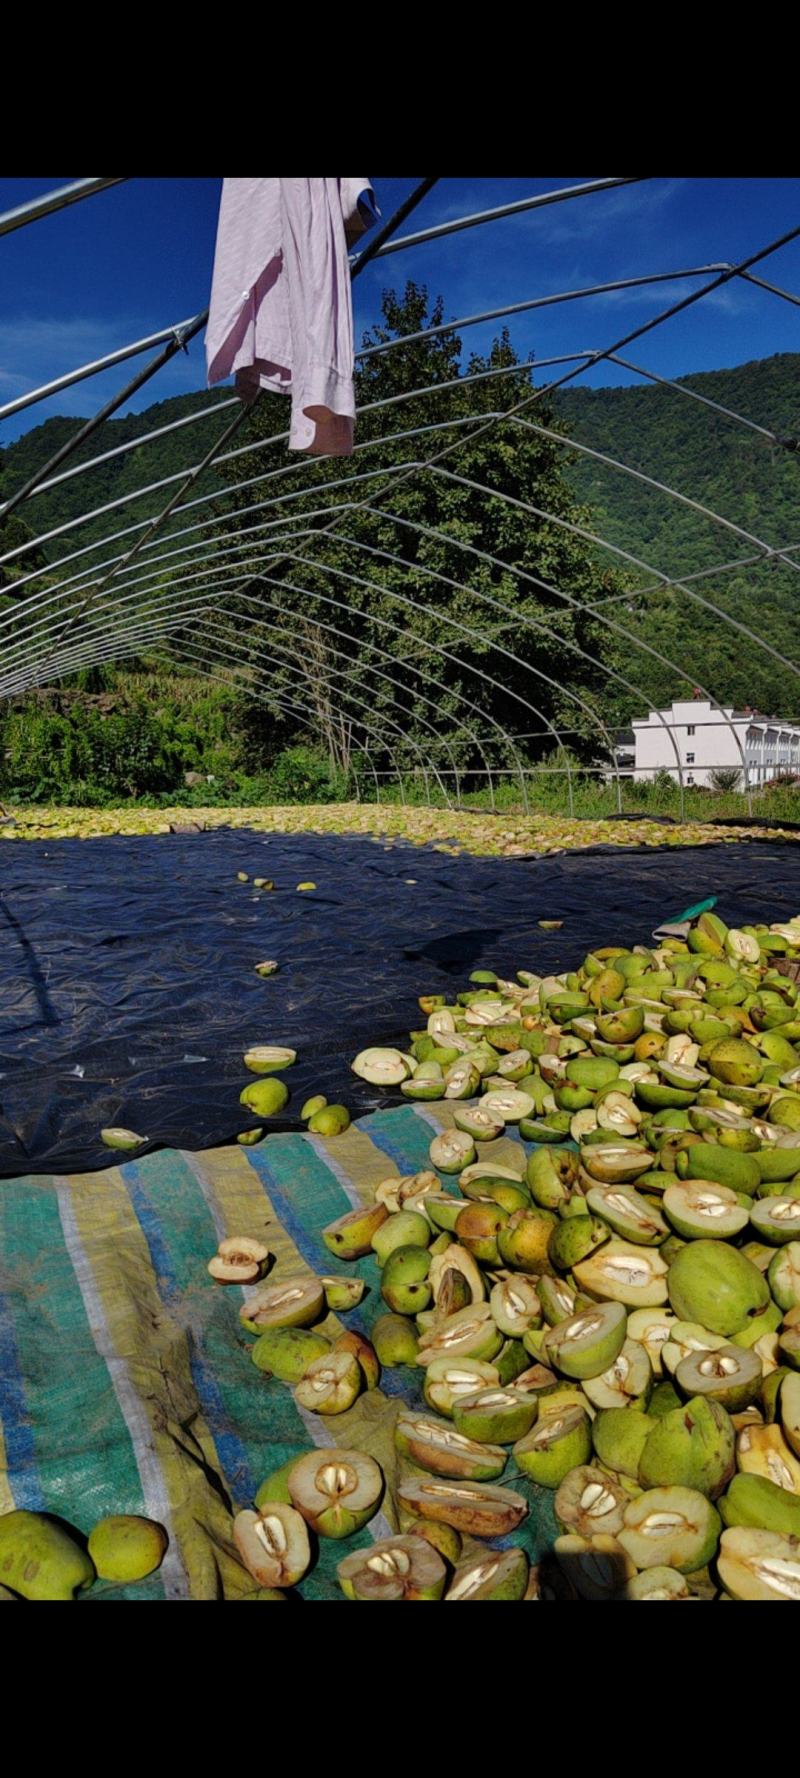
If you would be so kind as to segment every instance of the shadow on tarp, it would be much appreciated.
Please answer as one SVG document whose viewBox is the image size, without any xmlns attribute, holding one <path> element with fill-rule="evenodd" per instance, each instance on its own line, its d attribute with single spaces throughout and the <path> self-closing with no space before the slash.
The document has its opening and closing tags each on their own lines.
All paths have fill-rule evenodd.
<svg viewBox="0 0 800 1778">
<path fill-rule="evenodd" d="M 269 1129 L 299 1128 L 299 1109 L 312 1091 L 347 1104 L 354 1116 L 400 1100 L 356 1079 L 348 1066 L 359 1048 L 406 1040 L 408 1029 L 423 1024 L 416 996 L 440 990 L 450 997 L 474 967 L 491 967 L 508 976 L 521 966 L 545 974 L 578 965 L 587 949 L 598 944 L 648 942 L 655 925 L 710 893 L 719 896 L 718 913 L 734 924 L 787 917 L 800 909 L 800 846 L 760 841 L 664 850 L 601 848 L 549 857 L 499 858 L 456 857 L 406 842 L 309 834 L 288 836 L 227 829 L 195 834 L 24 842 L 0 851 L 0 929 L 4 941 L 0 987 L 0 1176 L 100 1169 L 113 1158 L 98 1139 L 101 1127 L 122 1124 L 157 1144 L 190 1151 L 223 1144 L 258 1122 L 239 1103 L 239 1091 L 253 1079 L 242 1066 L 243 1050 L 253 1043 L 280 1043 L 297 1049 L 299 1061 L 287 1074 L 291 1103 Z M 278 974 L 260 979 L 253 966 L 266 958 L 279 961 Z M 252 877 L 274 878 L 274 892 L 254 891 Z M 541 932 L 540 919 L 562 919 L 559 932 Z M 311 880 L 316 891 L 298 894 L 297 884 Z"/>
</svg>

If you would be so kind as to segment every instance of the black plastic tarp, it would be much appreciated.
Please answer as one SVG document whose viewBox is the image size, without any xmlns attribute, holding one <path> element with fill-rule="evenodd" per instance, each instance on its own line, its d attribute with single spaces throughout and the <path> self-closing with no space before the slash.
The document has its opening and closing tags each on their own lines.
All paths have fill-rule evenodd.
<svg viewBox="0 0 800 1778">
<path fill-rule="evenodd" d="M 113 1158 L 98 1138 L 102 1126 L 123 1125 L 159 1144 L 194 1150 L 225 1142 L 258 1122 L 239 1103 L 239 1090 L 254 1078 L 243 1068 L 243 1052 L 251 1043 L 282 1043 L 298 1050 L 298 1061 L 286 1076 L 291 1103 L 270 1128 L 298 1127 L 299 1108 L 312 1091 L 347 1104 L 354 1116 L 398 1099 L 358 1081 L 348 1064 L 366 1044 L 405 1041 L 408 1029 L 422 1024 L 417 995 L 460 988 L 472 967 L 548 972 L 575 967 L 593 944 L 647 942 L 656 924 L 709 894 L 719 895 L 719 912 L 733 924 L 784 917 L 800 910 L 800 845 L 758 841 L 674 850 L 612 849 L 525 859 L 454 857 L 431 848 L 335 836 L 274 836 L 238 829 L 193 834 L 8 843 L 0 849 L 0 929 L 3 939 L 0 979 L 0 1176 L 106 1167 Z M 266 958 L 278 960 L 278 974 L 260 979 L 253 966 Z M 253 890 L 254 875 L 275 879 L 272 892 Z M 562 919 L 559 932 L 541 931 L 540 919 Z M 297 884 L 311 880 L 316 890 L 299 894 Z"/>
</svg>

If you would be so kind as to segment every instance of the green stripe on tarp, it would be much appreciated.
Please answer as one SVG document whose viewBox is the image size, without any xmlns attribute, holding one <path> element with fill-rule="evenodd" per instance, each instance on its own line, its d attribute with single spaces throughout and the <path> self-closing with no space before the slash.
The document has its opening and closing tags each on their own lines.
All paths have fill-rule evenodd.
<svg viewBox="0 0 800 1778">
<path fill-rule="evenodd" d="M 130 1435 L 110 1381 L 107 1364 L 96 1348 L 78 1280 L 64 1239 L 56 1188 L 40 1178 L 26 1177 L 0 1185 L 0 1239 L 7 1278 L 6 1302 L 13 1327 L 32 1458 L 44 1509 L 63 1516 L 87 1534 L 101 1516 L 120 1510 L 143 1512 L 144 1503 Z M 19 1505 L 29 1505 L 25 1476 L 13 1472 L 12 1453 L 7 1449 L 11 1486 Z"/>
</svg>

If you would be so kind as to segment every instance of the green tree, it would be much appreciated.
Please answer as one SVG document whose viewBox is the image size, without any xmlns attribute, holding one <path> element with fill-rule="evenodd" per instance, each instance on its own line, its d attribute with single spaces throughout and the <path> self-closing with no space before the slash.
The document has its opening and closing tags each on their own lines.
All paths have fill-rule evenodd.
<svg viewBox="0 0 800 1778">
<path fill-rule="evenodd" d="M 381 323 L 367 336 L 358 374 L 358 449 L 349 460 L 301 461 L 287 471 L 284 445 L 263 447 L 237 460 L 236 473 L 243 484 L 270 473 L 274 479 L 238 490 L 240 529 L 269 520 L 272 529 L 253 536 L 254 547 L 281 557 L 254 570 L 244 599 L 226 601 L 228 633 L 242 646 L 241 616 L 260 616 L 246 654 L 267 670 L 273 699 L 302 700 L 334 764 L 347 765 L 354 733 L 366 732 L 373 758 L 410 768 L 423 756 L 443 768 L 477 769 L 486 758 L 503 767 L 513 755 L 503 736 L 519 737 L 518 751 L 535 759 L 552 752 L 557 729 L 580 758 L 595 755 L 602 744 L 603 675 L 587 656 L 596 652 L 596 630 L 586 608 L 602 584 L 621 585 L 566 525 L 587 522 L 564 476 L 565 449 L 539 429 L 555 426 L 550 404 L 533 395 L 533 366 L 518 359 L 505 331 L 486 356 L 470 355 L 463 375 L 461 341 L 425 288 L 409 282 L 402 294 L 384 293 Z M 251 415 L 251 438 L 261 441 L 286 424 L 286 407 L 267 397 Z M 253 501 L 270 494 L 280 499 L 268 512 L 252 514 Z M 439 327 L 434 337 L 394 342 Z"/>
</svg>

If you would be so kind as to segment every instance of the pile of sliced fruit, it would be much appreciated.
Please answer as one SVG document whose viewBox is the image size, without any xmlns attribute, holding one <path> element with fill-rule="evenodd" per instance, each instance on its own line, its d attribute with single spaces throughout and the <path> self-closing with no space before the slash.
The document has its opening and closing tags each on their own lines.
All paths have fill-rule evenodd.
<svg viewBox="0 0 800 1778">
<path fill-rule="evenodd" d="M 367 1342 L 349 1333 L 332 1342 L 310 1328 L 345 1281 L 287 1280 L 244 1306 L 244 1325 L 259 1336 L 252 1358 L 296 1387 L 298 1402 L 323 1414 L 343 1411 L 391 1365 L 421 1367 L 428 1413 L 401 1412 L 394 1436 L 403 1467 L 397 1495 L 403 1533 L 344 1559 L 337 1572 L 349 1598 L 800 1599 L 800 921 L 733 930 L 706 912 L 687 933 L 651 949 L 610 947 L 591 952 L 574 973 L 543 978 L 521 970 L 515 983 L 478 971 L 453 1004 L 423 996 L 427 1027 L 411 1034 L 409 1049 L 365 1049 L 352 1064 L 360 1077 L 418 1099 L 449 1103 L 455 1124 L 430 1142 L 431 1170 L 380 1184 L 373 1205 L 351 1211 L 323 1232 L 327 1247 L 339 1260 L 377 1255 L 385 1309 Z M 334 1449 L 310 1454 L 270 1480 L 237 1534 L 242 1556 L 264 1585 L 291 1585 L 308 1563 L 253 1565 L 253 1552 L 309 1524 L 323 1535 L 344 1535 L 378 1511 L 383 1481 L 373 1459 Z M 531 1572 L 522 1548 L 494 1549 L 462 1563 L 460 1537 L 506 1538 L 523 1522 L 531 1499 L 507 1482 L 552 1489 L 559 1530 L 552 1558 Z M 502 1165 L 481 1147 L 512 1127 L 534 1148 L 504 1146 Z"/>
</svg>

